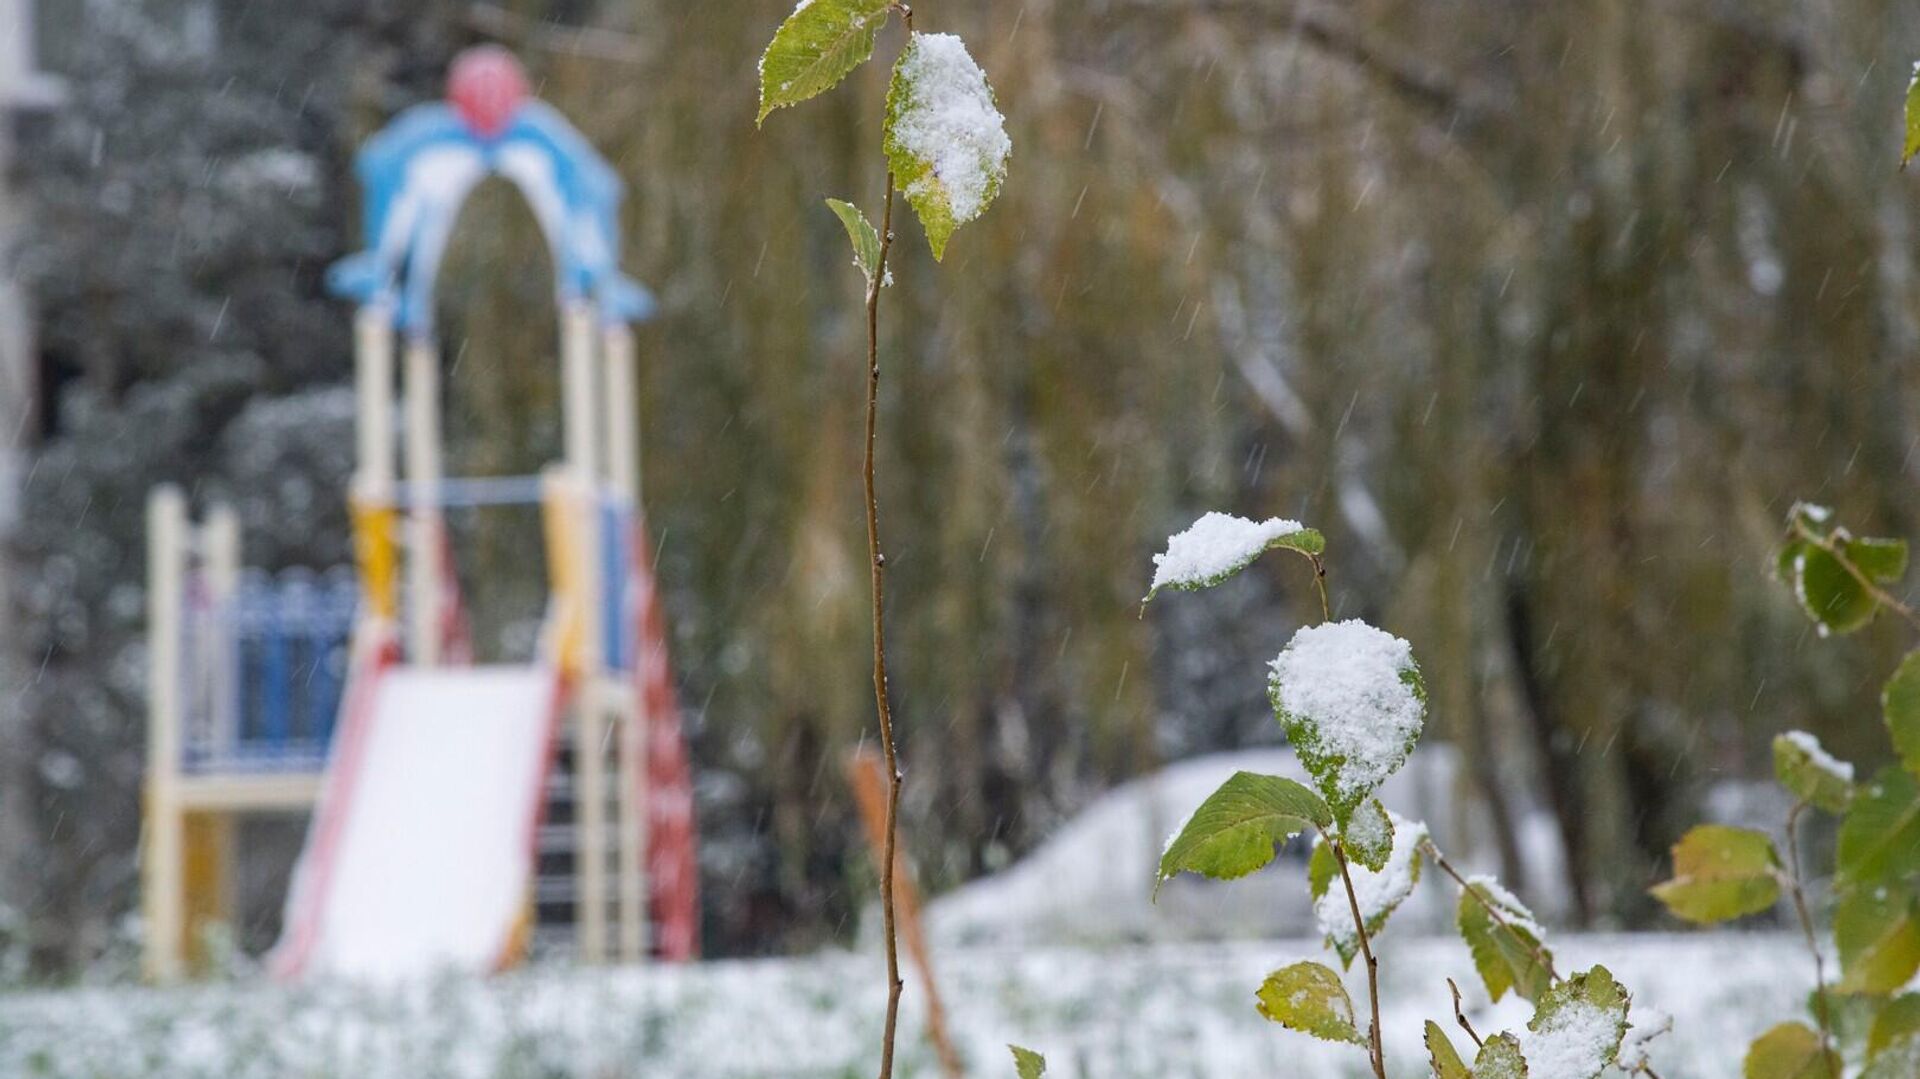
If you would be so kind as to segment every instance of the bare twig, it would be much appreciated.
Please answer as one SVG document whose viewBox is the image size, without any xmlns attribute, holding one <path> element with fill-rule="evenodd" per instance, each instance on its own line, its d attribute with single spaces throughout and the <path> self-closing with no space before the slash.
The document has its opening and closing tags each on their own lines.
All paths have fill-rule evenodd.
<svg viewBox="0 0 1920 1079">
<path fill-rule="evenodd" d="M 1447 981 L 1452 996 L 1454 1012 L 1457 1022 L 1470 1037 L 1478 1048 L 1484 1043 L 1464 1014 L 1462 1007 L 1462 995 L 1457 984 L 1451 977 Z"/>
<path fill-rule="evenodd" d="M 1318 594 L 1322 615 L 1322 622 L 1330 621 L 1330 610 L 1326 585 L 1327 573 L 1323 559 L 1318 555 L 1308 555 L 1314 569 L 1314 581 Z"/>
<path fill-rule="evenodd" d="M 1805 801 L 1798 801 L 1790 811 L 1786 825 L 1789 860 L 1788 871 L 1783 877 L 1792 898 L 1814 965 L 1816 978 L 1815 1013 L 1820 1032 L 1823 1056 L 1832 1052 L 1832 1037 L 1823 956 L 1820 950 L 1804 892 L 1797 838 L 1797 826 L 1799 818 L 1808 805 Z"/>
<path fill-rule="evenodd" d="M 881 550 L 875 477 L 875 457 L 880 370 L 878 351 L 878 316 L 881 291 L 886 282 L 888 257 L 895 238 L 892 223 L 896 181 L 890 168 L 886 175 L 880 246 L 867 291 L 868 374 L 866 404 L 863 473 L 867 532 L 870 557 L 871 611 L 873 646 L 873 683 L 887 777 L 884 851 L 881 878 L 884 941 L 888 986 L 879 1079 L 891 1079 L 903 982 L 900 975 L 895 891 L 898 839 L 898 809 L 902 779 L 890 707 L 884 622 L 884 582 L 885 556 Z M 913 13 L 908 6 L 896 3 L 891 9 L 901 14 L 909 34 L 912 30 Z"/>
<path fill-rule="evenodd" d="M 884 625 L 884 583 L 885 555 L 881 552 L 875 479 L 875 457 L 880 366 L 878 356 L 878 315 L 880 291 L 886 275 L 886 264 L 894 234 L 891 225 L 895 186 L 891 170 L 887 176 L 881 243 L 867 297 L 868 365 L 863 472 L 867 532 L 870 555 L 871 608 L 873 647 L 873 683 L 887 777 L 884 851 L 881 870 L 881 888 L 888 994 L 879 1077 L 891 1079 L 899 1008 L 903 985 L 899 970 L 895 899 L 898 803 L 902 779 L 890 711 Z"/>
</svg>

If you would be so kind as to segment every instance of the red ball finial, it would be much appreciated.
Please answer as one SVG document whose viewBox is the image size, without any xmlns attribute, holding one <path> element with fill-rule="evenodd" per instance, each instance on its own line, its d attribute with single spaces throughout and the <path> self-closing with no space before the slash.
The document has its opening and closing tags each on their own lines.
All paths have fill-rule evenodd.
<svg viewBox="0 0 1920 1079">
<path fill-rule="evenodd" d="M 494 138 L 504 132 L 518 108 L 529 95 L 528 79 L 518 60 L 508 50 L 496 45 L 482 45 L 465 50 L 455 58 L 449 72 L 448 97 L 463 120 L 482 138 Z"/>
</svg>

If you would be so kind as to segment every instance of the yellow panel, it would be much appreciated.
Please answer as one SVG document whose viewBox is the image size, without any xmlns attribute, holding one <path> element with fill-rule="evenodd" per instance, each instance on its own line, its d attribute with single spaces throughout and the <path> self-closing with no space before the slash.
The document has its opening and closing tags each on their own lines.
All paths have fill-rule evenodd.
<svg viewBox="0 0 1920 1079">
<path fill-rule="evenodd" d="M 382 618 L 393 618 L 396 611 L 396 548 L 395 539 L 396 513 L 393 507 L 385 505 L 367 505 L 355 501 L 351 508 L 354 544 L 365 601 L 370 612 Z"/>
<path fill-rule="evenodd" d="M 204 930 L 211 925 L 229 924 L 233 921 L 232 903 L 233 819 L 225 814 L 189 813 L 184 816 L 183 853 L 183 874 L 185 898 L 184 937 L 181 951 L 196 963 L 202 963 L 208 958 L 200 954 Z"/>
</svg>

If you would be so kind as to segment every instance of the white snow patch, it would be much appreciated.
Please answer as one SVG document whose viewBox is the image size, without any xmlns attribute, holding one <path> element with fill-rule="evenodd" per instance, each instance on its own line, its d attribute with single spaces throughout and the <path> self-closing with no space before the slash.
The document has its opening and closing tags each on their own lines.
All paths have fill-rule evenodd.
<svg viewBox="0 0 1920 1079">
<path fill-rule="evenodd" d="M 1336 800 L 1353 801 L 1368 794 L 1402 765 L 1424 722 L 1424 703 L 1401 676 L 1415 667 L 1409 643 L 1357 619 L 1301 628 L 1271 665 L 1271 686 L 1282 708 L 1312 729 L 1315 744 L 1295 746 L 1309 762 L 1317 756 L 1332 762 Z"/>
<path fill-rule="evenodd" d="M 1304 530 L 1300 522 L 1274 517 L 1258 522 L 1225 513 L 1209 512 L 1184 531 L 1170 537 L 1166 551 L 1153 557 L 1156 569 L 1150 590 L 1157 591 L 1164 587 L 1193 587 L 1212 582 L 1243 567 L 1280 537 Z"/>
<path fill-rule="evenodd" d="M 1792 730 L 1782 736 L 1807 755 L 1811 764 L 1823 772 L 1844 782 L 1851 783 L 1855 776 L 1854 766 L 1849 762 L 1840 761 L 1826 752 L 1816 736 L 1802 730 Z"/>
<path fill-rule="evenodd" d="M 893 120 L 892 137 L 896 145 L 917 159 L 931 163 L 931 177 L 944 194 L 956 225 L 978 217 L 993 189 L 1004 176 L 1012 146 L 984 73 L 955 34 L 915 34 L 899 63 L 900 77 L 910 93 Z M 929 177 L 921 177 L 906 189 L 910 197 L 922 196 Z"/>
</svg>

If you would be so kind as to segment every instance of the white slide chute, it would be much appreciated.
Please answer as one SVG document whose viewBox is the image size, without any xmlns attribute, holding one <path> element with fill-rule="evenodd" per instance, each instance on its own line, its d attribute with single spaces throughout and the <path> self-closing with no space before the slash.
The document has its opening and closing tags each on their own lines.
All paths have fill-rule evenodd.
<svg viewBox="0 0 1920 1079">
<path fill-rule="evenodd" d="M 558 673 L 548 667 L 490 666 L 459 668 L 390 667 L 373 662 L 354 680 L 323 793 L 295 878 L 275 968 L 284 977 L 335 977 L 389 983 L 442 970 L 492 971 L 508 961 L 529 904 L 535 845 L 564 685 Z"/>
</svg>

